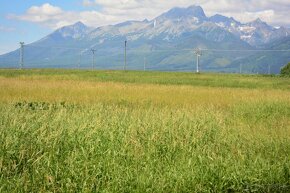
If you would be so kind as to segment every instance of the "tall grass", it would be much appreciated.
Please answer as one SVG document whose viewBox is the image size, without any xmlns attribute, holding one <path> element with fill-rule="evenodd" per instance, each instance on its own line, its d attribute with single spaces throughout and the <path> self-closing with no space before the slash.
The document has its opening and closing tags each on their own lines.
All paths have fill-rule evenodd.
<svg viewBox="0 0 290 193">
<path fill-rule="evenodd" d="M 170 84 L 165 85 L 140 83 L 109 82 L 94 80 L 82 80 L 77 77 L 71 79 L 46 77 L 39 78 L 39 74 L 28 75 L 0 77 L 0 192 L 286 192 L 290 190 L 290 99 L 289 90 L 272 88 L 219 88 Z"/>
<path fill-rule="evenodd" d="M 72 70 L 37 69 L 29 70 L 10 70 L 0 69 L 0 77 L 16 77 L 19 79 L 28 79 L 37 80 L 41 79 L 48 80 L 70 80 L 83 81 L 114 82 L 146 84 L 178 85 L 202 86 L 211 87 L 245 88 L 264 89 L 290 89 L 289 77 L 283 77 L 272 75 L 251 75 L 229 74 L 198 74 L 187 72 L 189 73 L 169 72 L 157 72 L 123 71 L 114 71 Z"/>
</svg>

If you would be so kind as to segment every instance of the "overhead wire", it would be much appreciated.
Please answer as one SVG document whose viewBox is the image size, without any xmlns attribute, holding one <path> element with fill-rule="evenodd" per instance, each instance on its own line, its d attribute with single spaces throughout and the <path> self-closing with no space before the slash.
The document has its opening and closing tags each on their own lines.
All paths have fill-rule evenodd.
<svg viewBox="0 0 290 193">
<path fill-rule="evenodd" d="M 144 52 L 163 52 L 182 51 L 194 51 L 198 49 L 202 51 L 207 51 L 226 52 L 290 52 L 290 49 L 218 49 L 200 48 L 196 47 L 197 48 L 174 49 L 156 49 L 144 50 L 132 49 L 128 48 L 127 51 Z M 25 47 L 32 47 L 49 48 L 62 49 L 81 50 L 83 51 L 86 50 L 89 52 L 91 48 L 70 47 L 62 46 L 49 46 L 31 45 L 25 45 Z M 103 51 L 105 50 L 101 49 L 99 50 Z M 120 52 L 122 51 L 121 49 Z"/>
</svg>

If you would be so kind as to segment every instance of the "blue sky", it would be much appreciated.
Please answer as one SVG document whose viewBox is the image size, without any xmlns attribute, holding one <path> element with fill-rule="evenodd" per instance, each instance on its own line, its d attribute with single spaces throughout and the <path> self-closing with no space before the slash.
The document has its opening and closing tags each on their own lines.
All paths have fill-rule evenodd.
<svg viewBox="0 0 290 193">
<path fill-rule="evenodd" d="M 46 26 L 38 24 L 34 22 L 18 20 L 19 19 L 8 19 L 10 14 L 20 15 L 25 13 L 30 7 L 35 6 L 40 6 L 44 4 L 49 2 L 50 4 L 55 6 L 60 7 L 65 10 L 84 11 L 87 7 L 82 6 L 82 1 L 76 0 L 49 0 L 51 1 L 43 0 L 1 0 L 0 3 L 0 54 L 2 54 L 17 48 L 20 41 L 24 41 L 26 43 L 30 43 L 35 41 L 39 39 L 52 32 L 54 30 Z"/>
<path fill-rule="evenodd" d="M 157 16 L 173 7 L 185 7 L 193 4 L 202 6 L 208 16 L 213 15 L 217 13 L 233 17 L 238 20 L 244 22 L 248 22 L 254 20 L 258 17 L 270 24 L 274 26 L 281 26 L 290 27 L 290 0 L 242 0 L 238 1 L 234 0 L 159 0 L 24 0 L 0 0 L 0 55 L 18 48 L 19 41 L 23 41 L 27 44 L 31 43 L 47 35 L 56 29 L 63 26 L 72 24 L 80 20 L 87 25 L 94 27 L 122 22 L 128 20 L 135 20 L 152 19 Z"/>
</svg>

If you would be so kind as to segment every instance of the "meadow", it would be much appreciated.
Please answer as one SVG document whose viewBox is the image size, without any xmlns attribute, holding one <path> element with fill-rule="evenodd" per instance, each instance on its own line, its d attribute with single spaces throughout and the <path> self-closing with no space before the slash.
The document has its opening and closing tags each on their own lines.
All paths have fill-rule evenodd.
<svg viewBox="0 0 290 193">
<path fill-rule="evenodd" d="M 0 192 L 165 192 L 290 192 L 290 77 L 228 74 L 204 74 L 165 72 L 112 71 L 35 69 L 36 70 L 0 70 Z"/>
</svg>

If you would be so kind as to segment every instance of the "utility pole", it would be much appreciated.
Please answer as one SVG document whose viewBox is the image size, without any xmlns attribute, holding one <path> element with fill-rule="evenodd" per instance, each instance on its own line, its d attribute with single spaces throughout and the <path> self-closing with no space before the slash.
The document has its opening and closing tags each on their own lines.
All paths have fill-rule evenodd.
<svg viewBox="0 0 290 193">
<path fill-rule="evenodd" d="M 20 59 L 19 63 L 20 65 L 20 69 L 23 69 L 24 63 L 24 42 L 20 42 Z"/>
<path fill-rule="evenodd" d="M 80 69 L 81 64 L 82 52 L 79 54 L 79 59 L 77 68 Z"/>
<path fill-rule="evenodd" d="M 272 65 L 268 64 L 268 73 L 270 76 L 271 72 L 271 66 Z"/>
<path fill-rule="evenodd" d="M 95 55 L 96 49 L 91 49 L 92 53 L 93 53 L 92 60 L 92 69 L 94 69 L 95 65 Z"/>
<path fill-rule="evenodd" d="M 146 71 L 146 57 L 144 57 L 144 71 Z"/>
<path fill-rule="evenodd" d="M 196 65 L 196 73 L 199 73 L 200 71 L 199 66 L 199 61 L 200 63 L 199 59 L 200 61 L 200 56 L 202 56 L 202 53 L 200 49 L 198 47 L 194 52 L 197 58 Z"/>
<path fill-rule="evenodd" d="M 124 69 L 126 72 L 127 68 L 127 40 L 125 40 L 125 44 L 124 53 Z"/>
</svg>

